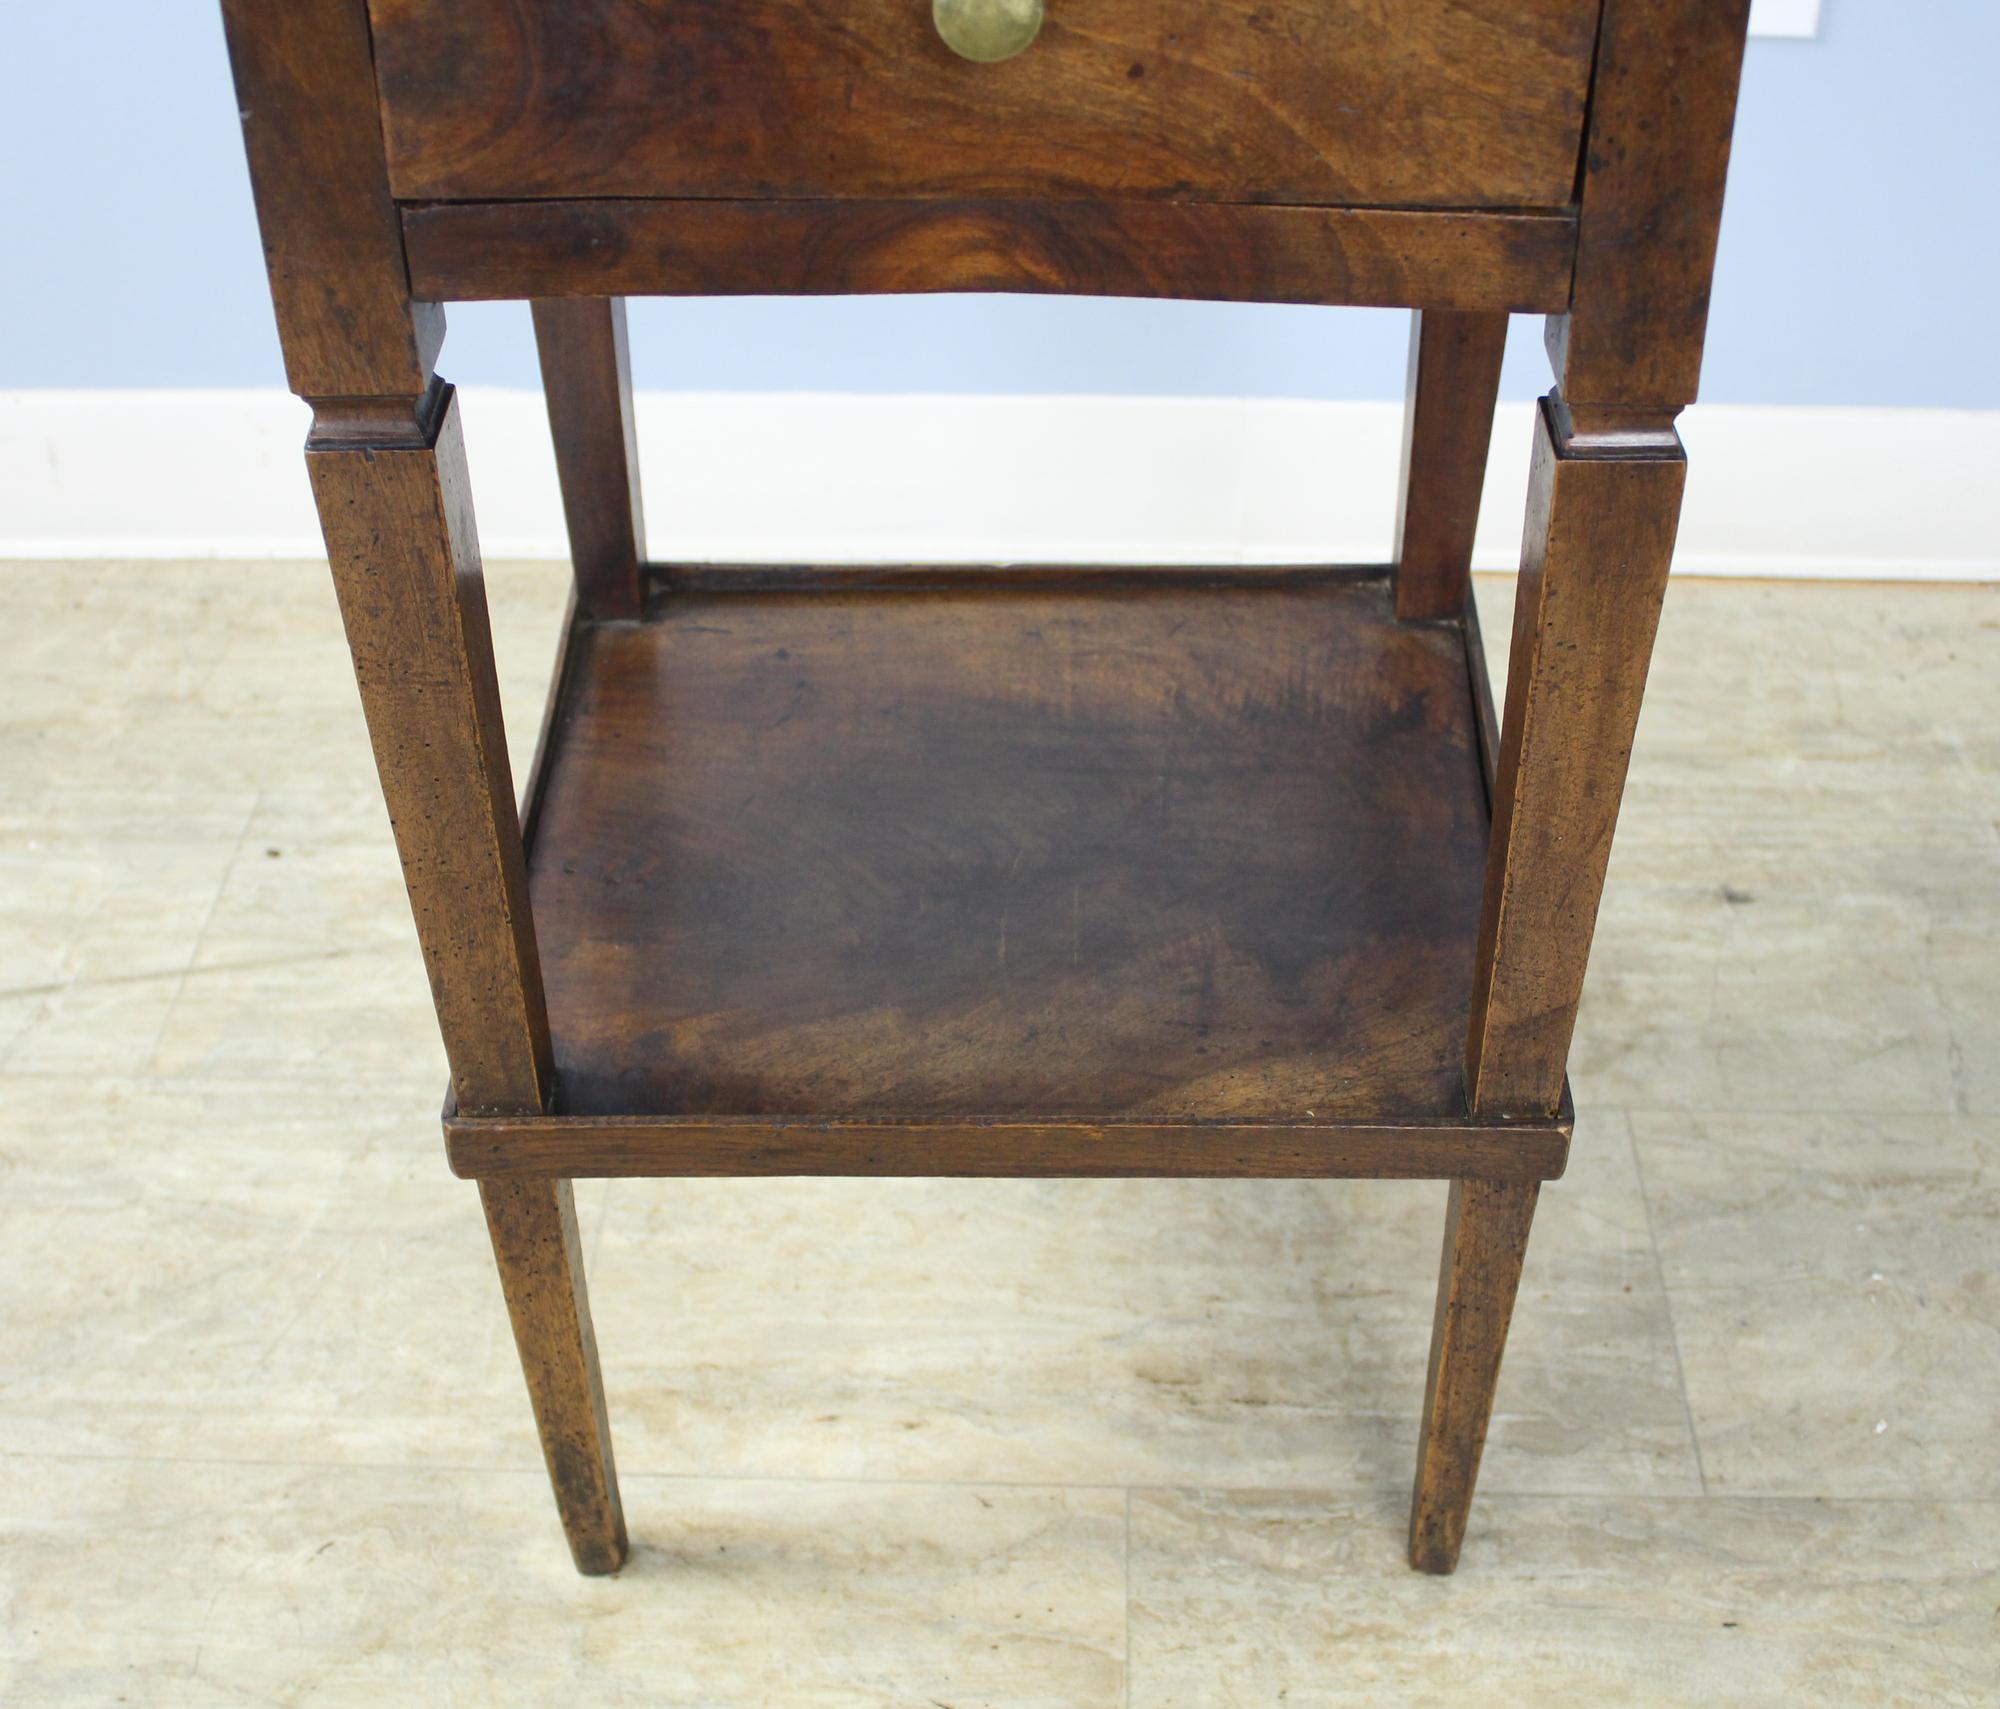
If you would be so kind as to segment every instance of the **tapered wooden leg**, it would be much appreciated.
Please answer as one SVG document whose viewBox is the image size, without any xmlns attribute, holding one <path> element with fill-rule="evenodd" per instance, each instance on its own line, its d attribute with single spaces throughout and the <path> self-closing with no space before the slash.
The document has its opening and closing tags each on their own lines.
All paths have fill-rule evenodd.
<svg viewBox="0 0 2000 1709">
<path fill-rule="evenodd" d="M 590 1314 L 571 1184 L 566 1180 L 481 1181 L 480 1189 L 500 1276 L 556 1502 L 576 1566 L 584 1574 L 610 1574 L 625 1564 L 627 1541 Z"/>
<path fill-rule="evenodd" d="M 1422 311 L 1413 315 L 1396 548 L 1396 612 L 1403 619 L 1455 618 L 1464 608 L 1509 316 L 1504 313 Z"/>
<path fill-rule="evenodd" d="M 635 619 L 640 613 L 645 545 L 625 307 L 623 298 L 559 298 L 534 301 L 532 310 L 581 612 L 590 617 Z"/>
<path fill-rule="evenodd" d="M 374 752 L 433 993 L 460 1110 L 528 1114 L 542 1109 L 552 1056 L 462 441 L 452 389 L 436 381 L 426 393 L 404 398 L 317 399 L 307 460 Z"/>
<path fill-rule="evenodd" d="M 1551 397 L 1540 412 L 1512 647 L 1466 1055 L 1468 1103 L 1477 1115 L 1553 1114 L 1561 1100 L 1565 1065 L 1676 529 L 1685 465 L 1670 409 L 1570 409 Z M 1424 1571 L 1451 1572 L 1462 1541 L 1538 1190 L 1537 1186 L 1462 1179 L 1451 1190 L 1411 1525 L 1410 1562 Z"/>
<path fill-rule="evenodd" d="M 1466 1054 L 1467 1099 L 1480 1115 L 1549 1115 L 1559 1107 L 1569 1047 L 1676 532 L 1686 465 L 1670 411 L 1571 410 L 1552 397 L 1539 416 L 1522 566 L 1518 590 Z"/>
<path fill-rule="evenodd" d="M 1411 1519 L 1409 1554 L 1413 1568 L 1444 1574 L 1455 1569 L 1464 1536 L 1539 1185 L 1462 1179 L 1451 1185 Z"/>
<path fill-rule="evenodd" d="M 422 396 L 317 400 L 308 461 L 376 757 L 434 994 L 459 1110 L 529 1115 L 544 1109 L 550 1077 L 550 1041 L 462 448 L 450 389 L 436 383 Z M 621 1566 L 626 1549 L 569 1182 L 528 1179 L 480 1185 L 491 1238 L 559 1509 L 579 1570 L 603 1574 Z"/>
</svg>

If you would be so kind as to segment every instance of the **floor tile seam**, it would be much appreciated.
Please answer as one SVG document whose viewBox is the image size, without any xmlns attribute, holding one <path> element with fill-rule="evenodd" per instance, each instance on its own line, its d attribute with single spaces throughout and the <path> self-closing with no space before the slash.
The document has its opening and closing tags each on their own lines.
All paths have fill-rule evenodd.
<svg viewBox="0 0 2000 1709">
<path fill-rule="evenodd" d="M 621 1481 L 639 1483 L 696 1483 L 978 1491 L 1114 1494 L 1125 1497 L 1186 1496 L 1401 1501 L 1408 1495 L 1405 1483 L 1369 1485 L 1303 1483 L 1245 1484 L 1199 1481 L 936 1478 L 711 1471 L 663 1471 L 620 1467 Z M 1510 1489 L 1481 1488 L 1479 1502 L 1534 1504 L 1565 1502 L 1646 1506 L 1745 1505 L 1855 1506 L 2000 1509 L 2000 1495 L 1967 1497 L 1952 1493 L 1843 1493 L 1823 1491 L 1634 1492 L 1628 1488 L 1549 1490 Z M 341 1461 L 191 1456 L 0 1448 L 0 1461 L 16 1461 L 386 1475 L 407 1477 L 462 1476 L 546 1477 L 541 1463 L 476 1464 L 411 1461 Z"/>
<path fill-rule="evenodd" d="M 222 899 L 248 841 L 249 833 L 264 797 L 261 787 L 254 793 L 229 859 L 225 862 L 203 921 L 197 932 L 187 958 L 187 970 L 192 968 L 220 909 Z M 186 986 L 187 972 L 185 968 L 167 1004 L 145 1058 L 147 1069 L 151 1071 L 157 1068 L 160 1050 Z"/>
<path fill-rule="evenodd" d="M 1699 1431 L 1695 1419 L 1671 1292 L 1668 1284 L 1637 1134 L 1632 1125 L 1629 1112 L 1623 1112 L 1629 1152 L 1636 1176 L 1654 1262 L 1656 1280 L 1666 1317 L 1679 1391 L 1701 1492 L 1705 1497 L 1709 1492 L 1709 1483 Z"/>
<path fill-rule="evenodd" d="M 124 987 L 211 975 L 261 971 L 294 966 L 314 966 L 331 961 L 377 955 L 401 946 L 400 940 L 393 944 L 386 940 L 380 944 L 366 944 L 297 954 L 199 966 L 168 967 L 140 972 L 99 976 L 85 976 L 27 986 L 0 988 L 0 1001 L 58 994 L 69 991 Z"/>
</svg>

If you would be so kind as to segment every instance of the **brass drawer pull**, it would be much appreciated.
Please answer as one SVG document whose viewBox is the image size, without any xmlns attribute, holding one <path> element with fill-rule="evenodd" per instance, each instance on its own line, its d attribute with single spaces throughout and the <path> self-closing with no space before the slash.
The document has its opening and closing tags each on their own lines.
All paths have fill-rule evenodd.
<svg viewBox="0 0 2000 1709">
<path fill-rule="evenodd" d="M 1044 18 L 1044 0 L 932 0 L 933 21 L 940 37 L 953 52 L 970 61 L 982 63 L 1002 62 L 1021 53 L 1034 41 Z"/>
</svg>

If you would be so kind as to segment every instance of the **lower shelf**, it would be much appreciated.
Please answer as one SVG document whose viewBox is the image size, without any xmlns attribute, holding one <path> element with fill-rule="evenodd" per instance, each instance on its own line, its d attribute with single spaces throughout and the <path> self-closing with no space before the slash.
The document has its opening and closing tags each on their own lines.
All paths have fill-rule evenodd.
<svg viewBox="0 0 2000 1709">
<path fill-rule="evenodd" d="M 1193 1177 L 1306 1179 L 1326 1177 L 1545 1180 L 1562 1174 L 1574 1119 L 1565 1091 L 1562 1109 L 1549 1120 L 1477 1122 L 1464 1118 L 1384 1124 L 1360 1122 L 1169 1122 L 1118 1120 L 1105 1123 L 741 1118 L 539 1116 L 511 1117 L 444 1115 L 448 1160 L 459 1176 L 671 1177 L 816 1176 L 1079 1178 Z"/>
<path fill-rule="evenodd" d="M 1460 1069 L 1488 826 L 1477 700 L 1461 625 L 1396 623 L 1386 577 L 1365 572 L 1052 575 L 982 573 L 697 577 L 661 588 L 642 622 L 578 625 L 529 812 L 531 892 L 555 1046 L 558 1103 L 547 1118 L 453 1118 L 455 1167 L 493 1173 L 507 1149 L 570 1150 L 574 1173 L 977 1173 L 1443 1173 L 1465 1147 L 1515 1149 L 1483 1173 L 1558 1172 L 1566 1122 L 1481 1127 L 1465 1119 Z"/>
</svg>

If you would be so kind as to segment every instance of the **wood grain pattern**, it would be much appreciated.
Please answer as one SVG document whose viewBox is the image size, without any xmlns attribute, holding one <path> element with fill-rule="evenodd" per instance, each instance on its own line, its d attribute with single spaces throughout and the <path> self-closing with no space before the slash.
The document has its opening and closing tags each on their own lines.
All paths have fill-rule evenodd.
<svg viewBox="0 0 2000 1709">
<path fill-rule="evenodd" d="M 530 297 L 998 291 L 1532 312 L 1559 310 L 1568 303 L 1575 234 L 1572 215 L 1264 207 L 1123 202 L 887 201 L 561 201 L 407 207 L 403 220 L 412 288 L 445 301 Z"/>
<path fill-rule="evenodd" d="M 1696 397 L 1750 0 L 1605 0 L 1580 199 L 1582 212 L 1573 310 L 1549 322 L 1549 347 L 1562 394 L 1572 403 L 1628 406 L 1686 405 Z"/>
<path fill-rule="evenodd" d="M 567 1180 L 481 1181 L 481 1198 L 558 1511 L 578 1571 L 594 1575 L 616 1572 L 626 1561 L 627 1541 L 590 1311 L 572 1188 Z"/>
<path fill-rule="evenodd" d="M 307 459 L 348 641 L 461 1109 L 520 1113 L 543 1108 L 550 1049 L 457 408 L 447 388 L 440 396 L 432 446 L 423 448 L 308 450 Z"/>
<path fill-rule="evenodd" d="M 580 610 L 596 618 L 635 618 L 639 615 L 645 542 L 625 304 L 622 298 L 560 298 L 534 301 L 532 312 Z"/>
<path fill-rule="evenodd" d="M 1473 1173 L 1491 1179 L 1538 1180 L 1559 1177 L 1566 1163 L 1572 1121 L 1566 1112 L 1547 1122 L 1481 1123 L 1446 1118 L 1397 1124 L 974 1122 L 617 1118 L 446 1117 L 447 1156 L 455 1173 L 483 1179 L 558 1174 L 572 1177 L 801 1175 L 1042 1178 L 1369 1178 L 1448 1179 Z"/>
<path fill-rule="evenodd" d="M 565 1114 L 586 1115 L 1337 1121 L 1462 1115 L 1461 1050 L 1487 821 L 1461 636 L 1454 628 L 1398 626 L 1386 582 L 1350 579 L 1317 586 L 928 589 L 674 596 L 641 624 L 581 632 L 530 859 Z"/>
<path fill-rule="evenodd" d="M 1562 1168 L 1572 1120 L 1562 1075 L 1684 480 L 1673 414 L 1695 395 L 1747 0 L 1056 0 L 1037 45 L 1008 65 L 971 67 L 943 50 L 912 0 L 224 0 L 226 24 L 288 376 L 315 407 L 308 462 L 453 1073 L 449 1156 L 480 1188 L 559 1506 L 580 1568 L 614 1571 L 626 1549 L 567 1176 L 576 1173 L 1448 1175 L 1453 1181 L 1411 1536 L 1413 1564 L 1448 1572 L 1458 1556 L 1538 1184 Z M 1418 307 L 1398 564 L 1399 623 L 1388 577 L 1327 569 L 1019 574 L 646 567 L 620 309 L 624 295 L 999 290 Z M 529 794 L 532 878 L 514 812 L 456 418 L 433 368 L 446 298 L 534 298 L 579 585 Z M 1505 314 L 1544 311 L 1561 390 L 1543 406 L 1504 725 L 1496 739 L 1466 572 Z"/>
<path fill-rule="evenodd" d="M 1498 719 L 1479 615 L 1476 589 L 1469 578 L 1462 621 L 1469 678 L 1483 779 L 1490 812 L 1496 794 L 1500 744 Z"/>
<path fill-rule="evenodd" d="M 1030 51 L 1004 65 L 968 65 L 941 45 L 922 0 L 591 0 L 371 0 L 392 182 L 401 199 L 462 200 L 548 197 L 1037 196 L 1244 200 L 1336 204 L 1551 207 L 1571 200 L 1598 0 L 1233 0 L 1057 0 Z"/>
<path fill-rule="evenodd" d="M 1405 620 L 1456 618 L 1464 609 L 1508 323 L 1507 315 L 1422 311 L 1413 317 L 1396 538 L 1396 611 Z"/>
<path fill-rule="evenodd" d="M 1409 1556 L 1412 1566 L 1429 1573 L 1450 1573 L 1456 1566 L 1466 1526 L 1538 1192 L 1537 1184 L 1468 1180 L 1453 1182 L 1448 1206 L 1410 1530 Z"/>
<path fill-rule="evenodd" d="M 222 9 L 271 290 L 291 389 L 306 398 L 423 396 L 443 335 L 442 309 L 410 302 L 402 261 L 402 237 L 388 187 L 364 0 L 225 0 Z"/>
<path fill-rule="evenodd" d="M 1670 425 L 1658 425 L 1658 450 L 1647 456 L 1589 457 L 1566 453 L 1554 411 L 1546 405 L 1539 416 L 1503 723 L 1492 841 L 1484 893 L 1467 1056 L 1467 1096 L 1477 1114 L 1543 1115 L 1556 1109 L 1675 536 L 1686 465 Z"/>
</svg>

